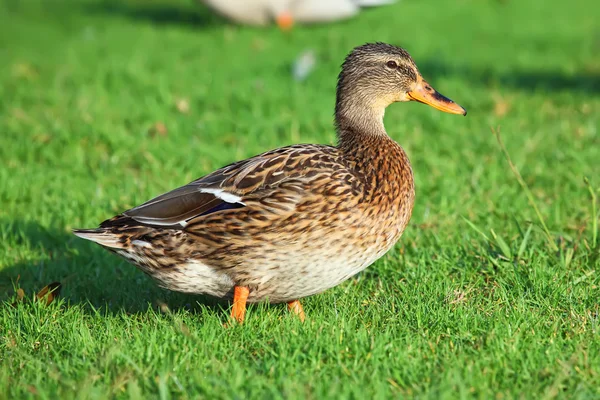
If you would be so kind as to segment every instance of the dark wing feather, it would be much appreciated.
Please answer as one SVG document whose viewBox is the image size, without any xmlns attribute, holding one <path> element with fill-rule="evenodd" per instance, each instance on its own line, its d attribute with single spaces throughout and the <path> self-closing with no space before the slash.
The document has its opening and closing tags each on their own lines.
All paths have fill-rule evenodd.
<svg viewBox="0 0 600 400">
<path fill-rule="evenodd" d="M 336 149 L 329 146 L 307 145 L 297 145 L 281 148 L 229 165 L 184 186 L 159 196 L 123 213 L 125 215 L 143 224 L 163 226 L 184 227 L 190 219 L 211 213 L 227 209 L 242 208 L 244 204 L 244 197 L 250 195 L 259 197 L 262 190 L 266 190 L 270 192 L 280 184 L 288 179 L 301 177 L 309 166 L 314 166 L 312 162 L 320 157 L 335 156 Z M 215 195 L 213 191 L 221 191 L 240 199 L 228 201 Z M 203 192 L 202 189 L 209 189 L 212 193 Z"/>
<path fill-rule="evenodd" d="M 180 224 L 184 226 L 186 220 L 207 212 L 221 205 L 225 202 L 214 195 L 210 193 L 201 193 L 197 186 L 186 185 L 157 197 L 143 204 L 125 212 L 123 214 L 130 217 L 139 222 L 144 224 L 164 226 L 168 226 Z"/>
</svg>

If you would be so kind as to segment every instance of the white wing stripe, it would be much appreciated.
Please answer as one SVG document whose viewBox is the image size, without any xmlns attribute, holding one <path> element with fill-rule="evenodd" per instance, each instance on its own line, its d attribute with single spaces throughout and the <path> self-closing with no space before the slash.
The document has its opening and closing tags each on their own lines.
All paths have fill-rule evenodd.
<svg viewBox="0 0 600 400">
<path fill-rule="evenodd" d="M 203 193 L 208 193 L 212 194 L 216 197 L 228 203 L 239 203 L 243 205 L 245 205 L 246 204 L 241 201 L 241 197 L 238 196 L 231 193 L 226 192 L 221 189 L 209 188 L 200 188 L 199 191 Z"/>
<path fill-rule="evenodd" d="M 152 245 L 149 243 L 145 241 L 139 240 L 133 240 L 131 243 L 132 245 L 141 247 L 152 248 Z"/>
</svg>

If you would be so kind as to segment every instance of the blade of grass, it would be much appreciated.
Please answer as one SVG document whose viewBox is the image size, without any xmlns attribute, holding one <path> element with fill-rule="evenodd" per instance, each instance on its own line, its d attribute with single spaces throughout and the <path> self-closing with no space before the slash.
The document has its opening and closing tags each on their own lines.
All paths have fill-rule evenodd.
<svg viewBox="0 0 600 400">
<path fill-rule="evenodd" d="M 597 248 L 598 230 L 598 218 L 596 206 L 596 200 L 597 202 L 596 194 L 587 177 L 584 177 L 584 181 L 590 193 L 592 202 L 592 248 Z"/>
<path fill-rule="evenodd" d="M 491 128 L 492 132 L 496 138 L 502 152 L 508 163 L 510 168 L 527 197 L 529 202 L 533 208 L 543 229 L 550 248 L 555 252 L 559 251 L 558 247 L 554 241 L 547 227 L 544 219 L 534 199 L 533 195 L 513 162 L 501 138 L 500 129 Z"/>
<path fill-rule="evenodd" d="M 492 229 L 490 229 L 490 231 L 495 241 L 495 242 L 502 252 L 505 257 L 510 260 L 512 260 L 512 253 L 510 247 L 502 237 L 496 234 L 496 232 Z"/>
<path fill-rule="evenodd" d="M 487 235 L 469 220 L 467 218 L 463 217 L 462 217 L 465 222 L 474 230 L 482 236 L 486 241 L 491 242 L 491 241 Z"/>
<path fill-rule="evenodd" d="M 534 225 L 530 224 L 525 234 L 524 234 L 522 242 L 518 250 L 517 257 L 519 259 L 521 259 L 522 255 L 524 252 L 526 248 L 529 238 L 530 234 Z"/>
</svg>

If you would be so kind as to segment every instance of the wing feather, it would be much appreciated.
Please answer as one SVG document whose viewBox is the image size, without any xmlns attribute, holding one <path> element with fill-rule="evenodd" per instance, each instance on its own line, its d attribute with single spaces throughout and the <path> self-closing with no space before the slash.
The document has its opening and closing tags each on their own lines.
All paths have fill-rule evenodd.
<svg viewBox="0 0 600 400">
<path fill-rule="evenodd" d="M 286 196 L 284 192 L 274 196 L 278 189 L 285 191 L 281 184 L 287 181 L 307 180 L 311 175 L 309 168 L 318 168 L 326 160 L 331 173 L 335 171 L 335 160 L 339 159 L 336 148 L 330 146 L 310 145 L 296 145 L 278 149 L 229 165 L 186 185 L 161 195 L 123 213 L 125 215 L 143 224 L 184 228 L 190 220 L 196 221 L 205 214 L 246 207 L 245 199 L 250 198 L 255 199 L 271 196 L 269 202 L 278 201 L 282 203 L 298 201 L 298 195 Z M 283 209 L 296 207 L 291 204 L 270 204 Z"/>
<path fill-rule="evenodd" d="M 145 224 L 163 226 L 169 226 L 178 224 L 185 226 L 187 220 L 204 213 L 221 205 L 224 201 L 211 193 L 202 193 L 196 188 L 184 186 L 183 188 L 176 189 L 177 193 L 170 192 L 160 196 L 161 200 L 157 198 L 125 212 L 124 215 L 128 216 L 141 223 Z"/>
</svg>

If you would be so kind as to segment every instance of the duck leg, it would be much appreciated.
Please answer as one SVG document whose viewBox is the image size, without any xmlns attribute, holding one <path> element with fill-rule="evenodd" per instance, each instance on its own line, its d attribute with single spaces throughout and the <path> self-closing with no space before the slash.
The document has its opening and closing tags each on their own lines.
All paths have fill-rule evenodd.
<svg viewBox="0 0 600 400">
<path fill-rule="evenodd" d="M 276 22 L 279 28 L 283 31 L 287 31 L 291 29 L 294 24 L 294 20 L 290 12 L 288 11 L 284 11 L 279 14 L 276 18 Z"/>
<path fill-rule="evenodd" d="M 244 320 L 246 312 L 246 304 L 249 294 L 249 288 L 241 286 L 234 286 L 234 294 L 233 305 L 231 313 L 231 317 L 241 324 Z"/>
<path fill-rule="evenodd" d="M 289 310 L 298 316 L 303 323 L 305 320 L 305 314 L 303 310 L 302 306 L 299 300 L 293 300 L 295 301 L 287 302 Z"/>
</svg>

